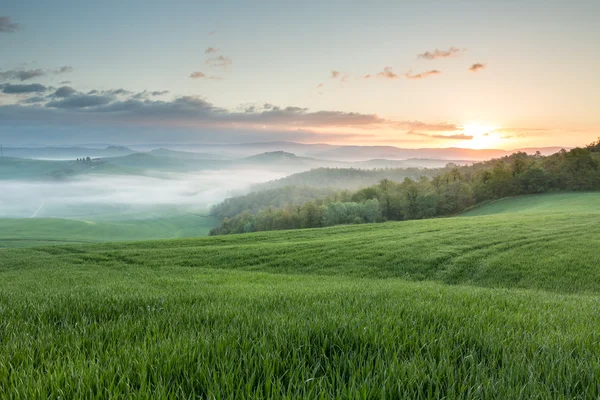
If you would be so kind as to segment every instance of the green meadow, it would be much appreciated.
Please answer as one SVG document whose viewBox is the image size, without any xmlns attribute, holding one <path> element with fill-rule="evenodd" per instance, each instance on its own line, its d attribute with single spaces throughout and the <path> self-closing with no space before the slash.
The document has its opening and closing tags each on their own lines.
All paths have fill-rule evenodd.
<svg viewBox="0 0 600 400">
<path fill-rule="evenodd" d="M 202 213 L 193 213 L 170 210 L 161 210 L 160 217 L 136 214 L 132 215 L 131 219 L 113 220 L 105 215 L 88 220 L 56 218 L 0 218 L 0 248 L 24 247 L 63 244 L 125 241 L 206 236 L 216 223 L 215 219 Z"/>
<path fill-rule="evenodd" d="M 572 193 L 517 197 L 486 204 L 457 217 L 187 239 L 46 246 L 0 250 L 0 392 L 8 398 L 364 398 L 522 398 L 598 398 L 600 388 L 600 193 Z"/>
</svg>

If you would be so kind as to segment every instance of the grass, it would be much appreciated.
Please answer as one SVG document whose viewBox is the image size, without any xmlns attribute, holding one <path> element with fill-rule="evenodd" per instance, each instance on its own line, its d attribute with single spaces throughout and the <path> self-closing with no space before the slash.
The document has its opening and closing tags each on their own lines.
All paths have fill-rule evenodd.
<svg viewBox="0 0 600 400">
<path fill-rule="evenodd" d="M 548 211 L 492 213 L 478 216 L 208 238 L 128 243 L 79 245 L 0 250 L 0 392 L 11 398 L 365 398 L 597 398 L 600 394 L 600 257 L 600 211 L 597 207 L 600 193 L 538 197 Z"/>
<path fill-rule="evenodd" d="M 594 192 L 586 193 L 561 193 L 537 195 L 529 195 L 497 200 L 469 210 L 461 214 L 463 216 L 472 216 L 489 215 L 509 213 L 512 214 L 549 214 L 553 215 L 560 214 L 569 214 L 587 210 L 593 210 L 593 203 L 598 201 L 598 193 Z"/>
<path fill-rule="evenodd" d="M 217 223 L 215 219 L 206 215 L 162 210 L 163 215 L 159 217 L 134 215 L 129 217 L 139 217 L 135 219 L 114 220 L 103 215 L 107 219 L 97 218 L 90 220 L 84 220 L 53 218 L 34 218 L 0 219 L 0 248 L 25 247 L 77 243 L 112 242 L 123 241 L 206 236 Z"/>
</svg>

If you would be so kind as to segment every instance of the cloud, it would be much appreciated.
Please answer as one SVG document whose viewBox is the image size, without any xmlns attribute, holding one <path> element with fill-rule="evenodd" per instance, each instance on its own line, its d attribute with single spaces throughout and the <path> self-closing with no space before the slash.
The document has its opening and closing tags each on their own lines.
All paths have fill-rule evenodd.
<svg viewBox="0 0 600 400">
<path fill-rule="evenodd" d="M 437 123 L 433 124 L 420 121 L 399 121 L 394 123 L 395 128 L 407 130 L 412 131 L 417 130 L 432 131 L 445 132 L 449 132 L 458 130 L 458 126 L 456 124 L 448 123 Z"/>
<path fill-rule="evenodd" d="M 40 131 L 38 127 L 50 127 L 43 132 L 72 132 L 57 135 L 57 140 L 65 141 L 90 135 L 88 142 L 98 140 L 109 141 L 107 132 L 121 132 L 136 131 L 141 143 L 150 143 L 144 140 L 146 132 L 162 132 L 155 137 L 162 140 L 176 130 L 189 132 L 187 139 L 178 136 L 178 140 L 195 140 L 200 137 L 207 141 L 214 140 L 216 134 L 219 141 L 240 142 L 255 141 L 260 139 L 277 140 L 326 140 L 330 135 L 335 140 L 343 140 L 344 135 L 353 139 L 374 135 L 374 129 L 420 132 L 432 138 L 455 139 L 469 139 L 464 135 L 451 135 L 463 133 L 452 123 L 430 123 L 419 121 L 385 119 L 375 114 L 370 114 L 330 110 L 316 110 L 295 106 L 280 106 L 269 103 L 243 105 L 233 110 L 218 107 L 204 98 L 193 96 L 182 96 L 167 100 L 151 97 L 152 91 L 133 93 L 123 89 L 105 90 L 94 90 L 84 93 L 70 87 L 62 87 L 52 91 L 52 95 L 43 97 L 31 90 L 9 90 L 12 94 L 32 93 L 25 100 L 22 95 L 14 96 L 15 104 L 0 105 L 0 130 L 9 135 L 21 130 L 35 136 Z M 114 133 L 116 140 L 126 140 L 127 136 L 122 137 Z M 2 90 L 16 85 L 1 85 Z M 47 89 L 40 85 L 36 90 Z M 225 131 L 226 137 L 221 135 Z"/>
<path fill-rule="evenodd" d="M 4 32 L 6 33 L 11 32 L 15 32 L 19 27 L 19 25 L 15 23 L 11 22 L 11 21 L 10 17 L 6 16 L 0 16 L 0 32 Z"/>
<path fill-rule="evenodd" d="M 34 97 L 30 97 L 21 101 L 22 103 L 29 104 L 41 103 L 47 101 L 47 98 L 42 96 L 32 96 Z"/>
<path fill-rule="evenodd" d="M 512 137 L 538 137 L 548 135 L 553 130 L 545 128 L 530 128 L 508 127 L 503 128 L 498 128 L 486 133 L 486 135 L 493 134 L 502 134 L 505 138 Z"/>
<path fill-rule="evenodd" d="M 433 60 L 443 58 L 455 57 L 466 51 L 465 49 L 459 49 L 451 46 L 448 50 L 441 50 L 437 49 L 433 52 L 427 51 L 423 53 L 418 55 L 418 59 Z"/>
<path fill-rule="evenodd" d="M 44 70 L 38 69 L 34 69 L 36 70 L 27 70 L 17 71 L 16 75 L 18 79 L 22 81 L 30 79 L 37 77 L 44 76 L 45 74 Z"/>
<path fill-rule="evenodd" d="M 30 70 L 11 70 L 0 72 L 0 80 L 18 80 L 23 81 L 37 77 L 46 75 L 45 71 L 41 69 L 34 69 Z"/>
<path fill-rule="evenodd" d="M 48 89 L 46 87 L 40 84 L 34 83 L 36 84 L 6 84 L 0 85 L 0 88 L 2 88 L 2 92 L 6 94 L 18 94 L 37 93 L 44 92 Z"/>
<path fill-rule="evenodd" d="M 201 79 L 218 80 L 222 80 L 223 78 L 219 76 L 209 76 L 200 71 L 197 71 L 190 74 L 190 78 L 193 79 Z"/>
<path fill-rule="evenodd" d="M 216 53 L 220 50 L 219 49 L 211 47 L 210 47 L 206 49 L 204 53 L 207 54 Z"/>
<path fill-rule="evenodd" d="M 227 69 L 231 66 L 232 62 L 231 58 L 226 56 L 220 55 L 220 56 L 212 58 L 210 58 L 206 60 L 206 64 L 212 67 Z"/>
<path fill-rule="evenodd" d="M 471 135 L 459 134 L 444 135 L 440 134 L 429 134 L 418 132 L 413 131 L 409 131 L 408 133 L 409 135 L 413 135 L 431 138 L 441 139 L 456 140 L 471 140 L 475 137 Z"/>
<path fill-rule="evenodd" d="M 23 81 L 38 77 L 46 76 L 50 72 L 55 74 L 59 74 L 72 72 L 73 68 L 69 66 L 63 66 L 55 70 L 31 69 L 30 70 L 20 69 L 9 70 L 2 72 L 0 70 L 0 80 L 18 80 Z"/>
<path fill-rule="evenodd" d="M 66 85 L 73 83 L 71 82 L 73 81 L 65 80 L 67 81 L 63 81 L 59 82 L 59 84 Z"/>
<path fill-rule="evenodd" d="M 190 78 L 195 79 L 201 79 L 206 77 L 206 76 L 203 72 L 199 71 L 195 71 L 190 74 Z"/>
<path fill-rule="evenodd" d="M 80 94 L 75 95 L 71 95 L 63 99 L 59 100 L 54 100 L 49 102 L 45 106 L 49 108 L 74 109 L 80 109 L 100 106 L 105 105 L 113 101 L 114 97 L 107 95 L 98 95 Z"/>
<path fill-rule="evenodd" d="M 350 75 L 346 73 L 342 73 L 342 72 L 336 70 L 332 70 L 330 74 L 329 79 L 335 80 L 339 80 L 341 82 L 345 82 L 349 80 L 350 79 Z"/>
<path fill-rule="evenodd" d="M 389 79 L 396 79 L 400 77 L 397 74 L 392 71 L 392 67 L 386 66 L 383 70 L 383 71 L 378 73 L 376 76 L 380 78 Z M 364 77 L 367 79 L 371 77 L 368 75 Z"/>
<path fill-rule="evenodd" d="M 70 73 L 73 71 L 73 67 L 71 66 L 63 66 L 55 70 L 54 71 L 55 74 Z"/>
<path fill-rule="evenodd" d="M 55 91 L 54 96 L 54 97 L 65 98 L 70 96 L 76 93 L 76 90 L 69 86 L 62 86 Z"/>
<path fill-rule="evenodd" d="M 411 71 L 407 72 L 405 75 L 407 79 L 422 79 L 427 78 L 427 77 L 436 75 L 441 74 L 441 71 L 437 70 L 431 70 L 416 74 L 412 74 Z"/>
<path fill-rule="evenodd" d="M 208 32 L 208 36 L 213 36 L 217 34 L 217 31 L 215 30 Z"/>
<path fill-rule="evenodd" d="M 469 69 L 469 71 L 476 72 L 481 69 L 484 69 L 486 66 L 486 64 L 478 63 L 474 63 L 476 64 L 472 64 L 472 65 Z"/>
<path fill-rule="evenodd" d="M 169 91 L 168 90 L 165 90 L 161 91 L 153 91 L 152 94 L 151 92 L 152 96 L 159 96 L 164 95 L 169 93 Z"/>
</svg>

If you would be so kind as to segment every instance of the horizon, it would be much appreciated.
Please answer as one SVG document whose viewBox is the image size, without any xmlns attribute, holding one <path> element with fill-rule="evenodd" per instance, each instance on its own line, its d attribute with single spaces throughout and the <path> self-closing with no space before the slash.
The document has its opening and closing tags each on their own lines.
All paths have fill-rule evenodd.
<svg viewBox="0 0 600 400">
<path fill-rule="evenodd" d="M 454 1 L 441 4 L 378 1 L 368 6 L 358 2 L 287 4 L 272 2 L 255 5 L 233 2 L 205 5 L 188 0 L 177 1 L 178 8 L 159 2 L 104 3 L 61 1 L 42 13 L 32 1 L 10 0 L 0 13 L 0 48 L 4 49 L 0 66 L 0 142 L 14 146 L 41 142 L 49 146 L 100 143 L 128 145 L 174 142 L 184 145 L 230 144 L 281 141 L 338 145 L 389 146 L 409 149 L 422 148 L 509 149 L 544 147 L 578 147 L 593 142 L 600 134 L 600 78 L 596 72 L 600 67 L 600 30 L 594 17 L 600 13 L 599 2 L 581 0 L 572 5 L 557 1 L 531 0 L 524 4 L 469 3 Z M 585 53 L 585 63 L 571 63 Z"/>
<path fill-rule="evenodd" d="M 368 145 L 342 144 L 338 145 L 320 142 L 316 143 L 306 143 L 282 141 L 271 141 L 269 142 L 251 142 L 229 143 L 151 143 L 125 144 L 95 143 L 66 144 L 62 145 L 42 144 L 29 144 L 4 146 L 5 149 L 28 148 L 37 148 L 41 149 L 46 148 L 85 148 L 94 149 L 123 148 L 133 150 L 136 148 L 146 147 L 155 150 L 163 149 L 174 150 L 167 146 L 179 147 L 183 146 L 210 147 L 244 146 L 277 145 L 325 146 L 338 147 L 361 147 L 365 148 L 382 147 L 389 147 L 404 150 L 459 150 L 478 151 L 482 152 L 487 151 L 496 151 L 513 152 L 525 149 L 561 149 L 569 150 L 576 147 L 584 147 L 586 144 L 575 146 L 566 146 L 550 145 L 526 147 L 504 149 L 498 148 L 485 148 L 477 149 L 465 147 L 449 146 L 451 147 L 421 147 L 413 148 L 390 145 Z M 285 151 L 283 150 L 273 150 L 268 152 Z M 192 148 L 189 152 L 194 152 Z"/>
</svg>

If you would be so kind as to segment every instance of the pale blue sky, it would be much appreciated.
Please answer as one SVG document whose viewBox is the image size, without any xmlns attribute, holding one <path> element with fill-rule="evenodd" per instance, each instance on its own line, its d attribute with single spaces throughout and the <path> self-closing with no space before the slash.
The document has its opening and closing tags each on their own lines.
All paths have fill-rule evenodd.
<svg viewBox="0 0 600 400">
<path fill-rule="evenodd" d="M 179 96 L 200 96 L 214 105 L 235 112 L 240 105 L 270 103 L 281 107 L 296 106 L 310 109 L 371 114 L 394 121 L 421 121 L 428 123 L 478 124 L 486 127 L 535 130 L 544 129 L 545 135 L 521 133 L 520 144 L 572 145 L 593 138 L 600 124 L 598 109 L 600 102 L 600 1 L 370 1 L 218 1 L 56 1 L 4 0 L 0 13 L 19 25 L 15 32 L 0 32 L 0 71 L 40 69 L 49 70 L 72 65 L 73 71 L 67 74 L 50 74 L 14 84 L 33 83 L 56 87 L 66 80 L 79 92 L 125 88 L 133 92 L 168 90 L 170 94 L 160 99 L 168 101 Z M 387 126 L 369 127 L 325 126 L 305 124 L 313 131 L 342 133 L 368 130 L 372 136 L 354 141 L 407 143 L 470 147 L 468 142 L 410 136 Z M 454 57 L 426 61 L 416 56 L 427 51 L 447 50 L 453 47 L 467 50 Z M 224 55 L 233 61 L 227 70 L 206 65 L 207 58 Z M 360 79 L 367 74 L 376 75 L 387 66 L 401 79 Z M 441 74 L 413 81 L 403 77 L 411 69 L 413 74 L 439 69 Z M 189 75 L 196 70 L 223 80 L 189 79 Z M 348 76 L 345 81 L 329 79 L 332 69 Z M 467 70 L 473 63 L 483 63 L 487 67 L 475 73 Z M 5 95 L 0 101 L 8 105 L 20 101 Z M 495 147 L 511 147 L 511 140 L 498 141 Z M 207 55 L 204 51 L 209 47 L 219 48 L 219 53 Z M 7 119 L 7 110 L 0 114 L 0 124 Z M 572 132 L 580 132 L 575 141 Z M 11 127 L 18 117 L 11 117 Z"/>
</svg>

